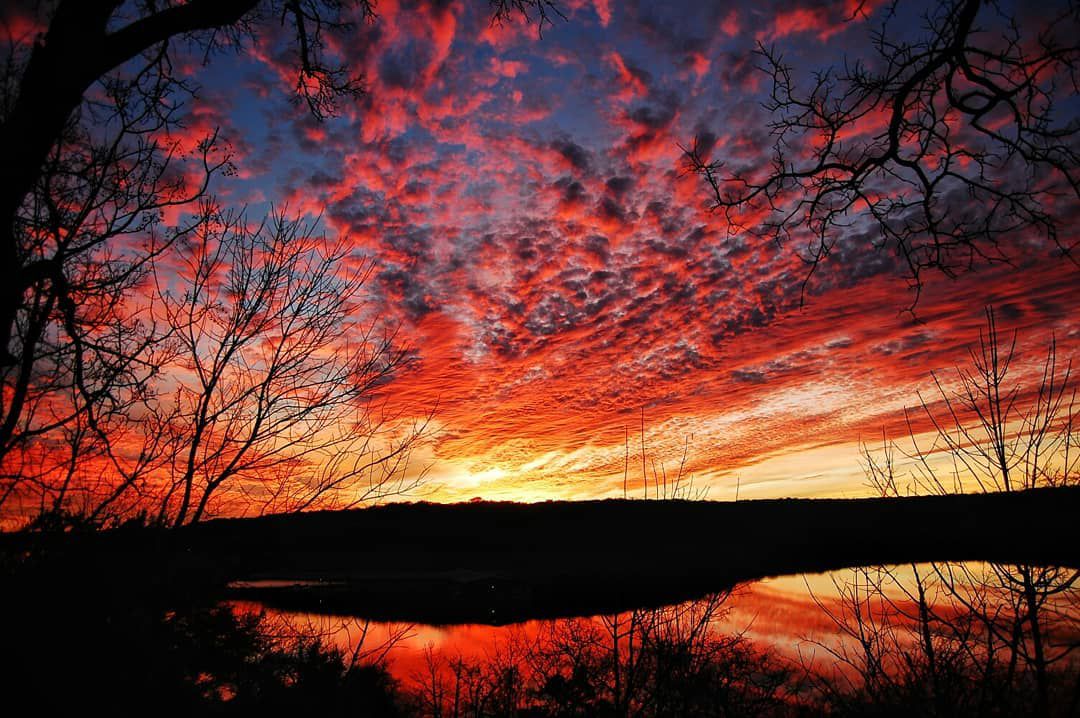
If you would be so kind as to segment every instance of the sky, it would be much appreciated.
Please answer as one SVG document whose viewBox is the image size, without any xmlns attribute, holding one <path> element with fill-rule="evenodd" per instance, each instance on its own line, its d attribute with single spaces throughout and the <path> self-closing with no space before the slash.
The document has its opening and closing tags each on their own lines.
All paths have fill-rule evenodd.
<svg viewBox="0 0 1080 718">
<path fill-rule="evenodd" d="M 868 248 L 859 224 L 837 239 L 837 250 L 802 294 L 808 268 L 795 251 L 732 229 L 710 206 L 702 179 L 686 172 L 680 147 L 698 136 L 715 143 L 716 158 L 753 166 L 770 156 L 769 115 L 762 104 L 770 85 L 753 52 L 756 42 L 778 47 L 805 79 L 813 70 L 867 55 L 869 34 L 884 19 L 878 4 L 824 1 L 725 3 L 570 0 L 559 3 L 566 17 L 542 28 L 520 22 L 492 25 L 487 3 L 378 1 L 377 19 L 331 41 L 329 51 L 363 73 L 367 94 L 322 123 L 291 99 L 293 64 L 274 24 L 241 54 L 222 53 L 204 67 L 194 56 L 184 69 L 200 86 L 181 134 L 193 141 L 216 129 L 229 148 L 237 171 L 213 185 L 221 202 L 259 213 L 272 206 L 318 218 L 327 236 L 347 239 L 355 257 L 374 260 L 365 309 L 395 327 L 416 360 L 386 388 L 386 402 L 405 417 L 434 413 L 432 433 L 412 464 L 428 478 L 415 498 L 539 500 L 595 498 L 642 494 L 642 439 L 650 485 L 654 474 L 693 483 L 692 495 L 711 498 L 868 495 L 857 442 L 904 432 L 904 411 L 934 390 L 930 373 L 963 364 L 991 303 L 1005 332 L 1019 332 L 1020 377 L 1054 335 L 1066 355 L 1080 342 L 1076 267 L 1052 258 L 1051 248 L 1017 236 L 1015 266 L 978 267 L 956 279 L 930 275 L 913 314 L 910 284 L 895 258 Z"/>
</svg>

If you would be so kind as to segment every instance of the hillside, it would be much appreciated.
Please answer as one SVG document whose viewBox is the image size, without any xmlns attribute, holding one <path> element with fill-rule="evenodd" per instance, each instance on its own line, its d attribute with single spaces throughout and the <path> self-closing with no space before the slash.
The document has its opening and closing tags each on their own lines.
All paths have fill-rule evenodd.
<svg viewBox="0 0 1080 718">
<path fill-rule="evenodd" d="M 1080 487 L 1009 493 L 892 499 L 791 499 L 730 502 L 647 501 L 619 500 L 538 503 L 396 504 L 358 510 L 215 520 L 176 531 L 131 528 L 88 534 L 35 538 L 51 566 L 46 581 L 73 584 L 148 585 L 167 594 L 195 594 L 251 600 L 291 610 L 353 614 L 373 618 L 441 623 L 468 622 L 502 623 L 526 618 L 590 614 L 679 601 L 762 577 L 863 565 L 969 560 L 1080 566 L 1076 527 L 1080 506 Z M 9 552 L 21 550 L 28 537 L 6 536 Z"/>
<path fill-rule="evenodd" d="M 292 586 L 257 584 L 230 591 L 232 595 L 297 609 L 362 613 L 366 616 L 438 622 L 470 621 L 501 622 L 526 617 L 588 613 L 677 601 L 764 576 L 873 564 L 955 560 L 982 560 L 1080 565 L 1074 526 L 1080 506 L 1080 488 L 1001 494 L 891 499 L 712 502 L 603 501 L 539 503 L 399 504 L 355 511 L 216 521 L 190 529 L 179 537 L 186 552 L 213 559 L 232 580 L 314 581 L 318 585 Z"/>
</svg>

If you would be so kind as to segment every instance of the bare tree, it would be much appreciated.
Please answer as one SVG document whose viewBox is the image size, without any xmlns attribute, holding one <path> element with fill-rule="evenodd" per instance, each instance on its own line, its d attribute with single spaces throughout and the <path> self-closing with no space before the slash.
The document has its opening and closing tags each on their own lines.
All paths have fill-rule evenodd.
<svg viewBox="0 0 1080 718">
<path fill-rule="evenodd" d="M 219 51 L 244 48 L 267 23 L 285 26 L 293 42 L 297 98 L 320 120 L 335 113 L 339 102 L 363 92 L 362 78 L 334 60 L 328 40 L 376 17 L 371 0 L 217 0 L 173 1 L 59 0 L 5 4 L 0 23 L 20 13 L 43 29 L 33 36 L 14 38 L 3 57 L 0 91 L 0 154 L 5 161 L 0 188 L 0 502 L 36 497 L 38 510 L 75 509 L 96 515 L 115 510 L 121 500 L 140 494 L 149 474 L 157 474 L 167 432 L 142 431 L 130 413 L 148 401 L 168 349 L 162 342 L 177 327 L 161 326 L 145 301 L 130 301 L 153 263 L 206 222 L 194 203 L 206 195 L 212 176 L 231 171 L 230 159 L 214 131 L 194 148 L 182 147 L 172 133 L 183 125 L 185 102 L 198 94 L 198 84 L 173 70 L 179 56 L 198 52 L 207 63 Z M 520 17 L 530 22 L 550 23 L 559 10 L 548 0 L 491 0 L 493 23 Z M 303 498 L 278 494 L 278 505 L 303 506 Z M 163 222 L 168 209 L 185 218 L 179 225 Z M 161 415 L 141 411 L 140 421 L 165 421 Z M 89 465 L 109 467 L 103 476 L 89 476 Z M 333 484 L 343 467 L 337 465 L 323 481 Z"/>
<path fill-rule="evenodd" d="M 128 410 L 142 399 L 161 359 L 161 335 L 140 304 L 129 299 L 147 276 L 152 262 L 176 240 L 189 234 L 200 221 L 197 216 L 166 229 L 160 221 L 162 212 L 204 195 L 211 175 L 229 168 L 227 155 L 216 150 L 213 136 L 186 152 L 162 133 L 168 128 L 174 108 L 162 104 L 159 87 L 148 87 L 138 96 L 111 85 L 101 97 L 79 109 L 50 153 L 18 218 L 20 254 L 38 275 L 16 315 L 9 347 L 19 361 L 0 365 L 0 505 L 13 496 L 37 495 L 40 509 L 53 510 L 73 504 L 73 472 L 85 459 L 107 455 Z M 55 481 L 60 462 L 66 464 L 64 481 Z"/>
<path fill-rule="evenodd" d="M 669 474 L 667 462 L 662 458 L 658 461 L 655 455 L 647 455 L 645 411 L 642 406 L 640 417 L 640 427 L 641 467 L 643 498 L 648 500 L 650 483 L 649 468 L 651 464 L 653 497 L 658 500 L 702 500 L 708 495 L 708 487 L 696 487 L 694 475 L 688 466 L 689 442 L 693 439 L 693 435 L 685 436 L 680 459 L 676 470 Z M 630 462 L 630 446 L 629 429 L 624 426 L 624 450 L 623 499 L 627 498 Z"/>
<path fill-rule="evenodd" d="M 899 27 L 909 3 L 893 2 L 871 40 L 876 56 L 820 71 L 804 83 L 776 48 L 759 45 L 757 52 L 773 82 L 766 108 L 771 115 L 772 161 L 758 166 L 729 167 L 712 155 L 712 144 L 696 140 L 685 149 L 688 168 L 704 178 L 714 208 L 724 214 L 734 231 L 748 231 L 783 242 L 796 241 L 812 273 L 848 233 L 868 237 L 876 250 L 893 252 L 905 264 L 917 300 L 925 269 L 952 276 L 979 262 L 1007 262 L 1019 256 L 1019 245 L 1040 234 L 1074 263 L 1075 236 L 1067 230 L 1080 195 L 1076 142 L 1080 125 L 1067 100 L 1078 91 L 1076 70 L 1080 49 L 1076 40 L 1079 6 L 1070 1 L 1056 11 L 1008 11 L 997 3 L 980 0 L 949 0 L 934 4 L 922 17 L 921 34 L 914 38 Z"/>
<path fill-rule="evenodd" d="M 954 715 L 1069 715 L 1079 696 L 1075 682 L 1077 616 L 1070 608 L 1077 595 L 1075 569 L 967 563 L 896 567 L 864 567 L 833 578 L 835 595 L 810 594 L 838 632 L 832 640 L 807 639 L 810 650 L 800 649 L 804 673 L 825 707 L 847 714 L 872 714 L 889 711 L 907 714 Z M 817 660 L 819 651 L 824 652 L 824 666 Z"/>
<path fill-rule="evenodd" d="M 242 213 L 222 213 L 207 204 L 190 235 L 169 257 L 149 266 L 157 293 L 124 297 L 127 304 L 144 304 L 139 311 L 148 326 L 145 342 L 136 346 L 127 332 L 118 336 L 117 361 L 135 363 L 141 371 L 134 386 L 120 384 L 117 369 L 88 370 L 91 377 L 108 372 L 92 401 L 78 402 L 83 383 L 68 380 L 68 391 L 41 398 L 30 418 L 42 412 L 52 419 L 41 426 L 42 439 L 10 453 L 12 476 L 4 491 L 22 500 L 36 496 L 44 512 L 82 517 L 91 523 L 141 512 L 158 523 L 178 526 L 200 520 L 223 504 L 239 514 L 349 507 L 413 490 L 423 478 L 423 469 L 409 466 L 412 453 L 431 416 L 403 417 L 386 409 L 385 387 L 413 358 L 382 321 L 364 294 L 372 263 L 352 257 L 343 241 L 333 245 L 304 222 L 278 213 L 253 226 Z M 72 345 L 60 341 L 63 357 Z"/>
<path fill-rule="evenodd" d="M 880 453 L 861 447 L 870 485 L 883 496 L 913 492 L 943 494 L 967 490 L 1006 491 L 1075 484 L 1080 478 L 1080 458 L 1077 413 L 1079 409 L 1077 389 L 1072 378 L 1072 361 L 1059 359 L 1056 341 L 1051 337 L 1042 363 L 1027 386 L 1015 378 L 1017 335 L 1001 337 L 992 307 L 986 309 L 986 323 L 976 347 L 969 349 L 969 367 L 957 367 L 952 379 L 933 371 L 934 396 L 919 395 L 920 407 L 915 413 L 906 412 L 909 445 L 901 451 L 910 477 L 902 487 L 896 445 L 883 434 Z M 917 427 L 921 416 L 931 428 L 929 439 L 921 438 Z"/>
<path fill-rule="evenodd" d="M 931 687 L 944 712 L 960 712 L 957 700 L 984 704 L 990 691 L 1004 691 L 1013 701 L 1022 681 L 1030 680 L 1036 715 L 1049 715 L 1057 693 L 1073 690 L 1071 701 L 1080 700 L 1077 686 L 1064 686 L 1055 671 L 1070 664 L 1077 646 L 1060 638 L 1074 628 L 1076 619 L 1063 604 L 1075 599 L 1080 572 L 1073 568 L 1032 564 L 934 564 L 926 576 L 913 566 L 914 582 L 898 580 L 889 569 L 862 570 L 859 578 L 842 586 L 841 594 L 851 615 L 831 615 L 835 622 L 863 642 L 864 651 L 840 656 L 863 678 L 863 698 L 875 699 L 874 680 L 909 697 L 919 684 Z M 883 434 L 880 453 L 863 446 L 864 464 L 870 485 L 884 496 L 899 496 L 910 492 L 944 494 L 965 491 L 1013 491 L 1075 484 L 1080 477 L 1076 430 L 1077 392 L 1071 377 L 1071 360 L 1061 361 L 1052 338 L 1031 387 L 1015 380 L 1017 336 L 1002 337 L 991 307 L 977 346 L 969 350 L 969 367 L 957 368 L 952 382 L 933 372 L 936 397 L 920 397 L 919 411 L 931 427 L 929 440 L 920 438 L 916 416 L 908 415 L 909 447 L 900 448 Z M 895 655 L 913 621 L 921 641 L 917 660 L 906 665 L 918 667 L 918 674 L 900 675 L 875 664 L 875 652 Z M 902 587 L 918 610 L 901 611 L 882 586 Z M 878 602 L 884 624 L 867 618 L 871 601 Z M 942 607 L 929 606 L 927 596 L 930 591 L 944 598 Z M 885 614 L 892 612 L 906 623 L 900 627 Z M 980 688 L 978 697 L 965 690 L 973 683 Z M 905 464 L 909 470 L 906 484 L 901 474 Z"/>
<path fill-rule="evenodd" d="M 504 640 L 495 644 L 484 661 L 442 657 L 429 648 L 424 672 L 413 675 L 421 716 L 531 715 L 546 716 L 654 716 L 785 715 L 782 691 L 790 673 L 773 658 L 755 649 L 742 634 L 723 634 L 716 624 L 726 613 L 727 591 L 675 606 L 638 610 L 605 617 L 559 619 L 544 622 L 531 631 L 512 629 Z"/>
<path fill-rule="evenodd" d="M 188 244 L 179 269 L 158 274 L 161 322 L 170 328 L 177 356 L 164 373 L 158 397 L 147 405 L 154 421 L 139 421 L 166 434 L 169 461 L 163 468 L 164 491 L 159 500 L 159 515 L 176 526 L 203 519 L 219 494 L 242 495 L 244 504 L 259 511 L 296 511 L 315 506 L 342 508 L 411 489 L 421 474 L 408 475 L 410 453 L 428 421 L 404 422 L 387 413 L 379 397 L 385 385 L 408 364 L 411 355 L 371 311 L 362 294 L 372 263 L 351 256 L 345 243 L 330 244 L 307 224 L 279 213 L 251 227 L 243 214 L 213 214 Z"/>
<path fill-rule="evenodd" d="M 318 119 L 336 112 L 338 100 L 363 93 L 363 79 L 333 60 L 325 48 L 327 35 L 347 33 L 359 22 L 376 18 L 373 0 L 196 0 L 188 2 L 147 0 L 127 4 L 116 0 L 62 0 L 21 7 L 48 27 L 42 34 L 10 49 L 5 70 L 4 97 L 0 107 L 0 154 L 5 160 L 5 171 L 0 178 L 0 364 L 9 365 L 20 361 L 10 345 L 18 313 L 26 308 L 27 296 L 58 271 L 51 257 L 35 257 L 27 252 L 20 215 L 46 163 L 92 87 L 99 83 L 115 97 L 139 98 L 146 107 L 169 106 L 196 89 L 172 70 L 177 45 L 193 46 L 208 59 L 221 48 L 240 48 L 267 21 L 288 24 L 294 37 L 297 95 Z M 544 26 L 559 10 L 550 0 L 490 0 L 493 21 L 503 22 L 517 15 Z"/>
</svg>

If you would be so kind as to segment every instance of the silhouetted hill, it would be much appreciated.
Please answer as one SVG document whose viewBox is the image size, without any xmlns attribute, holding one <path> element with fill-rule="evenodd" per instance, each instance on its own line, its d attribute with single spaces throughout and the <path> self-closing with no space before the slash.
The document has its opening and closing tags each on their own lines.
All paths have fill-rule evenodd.
<svg viewBox="0 0 1080 718">
<path fill-rule="evenodd" d="M 530 617 L 591 613 L 678 601 L 759 577 L 863 565 L 962 560 L 1080 565 L 1076 539 L 1080 487 L 1009 493 L 890 499 L 795 499 L 725 502 L 615 500 L 541 503 L 395 504 L 358 510 L 211 521 L 174 532 L 128 530 L 88 536 L 98 552 L 120 556 L 152 552 L 160 558 L 132 558 L 133 563 L 166 563 L 172 581 L 236 582 L 225 595 L 255 599 L 289 609 L 359 614 L 367 617 L 435 622 L 481 621 L 498 623 Z"/>
<path fill-rule="evenodd" d="M 398 504 L 360 510 L 207 522 L 185 532 L 185 549 L 229 563 L 228 575 L 240 580 L 277 579 L 322 581 L 322 585 L 296 587 L 257 585 L 232 593 L 295 609 L 361 613 L 381 618 L 501 622 L 527 617 L 588 613 L 676 601 L 764 576 L 869 564 L 972 559 L 1080 564 L 1075 533 L 1080 488 L 1013 493 L 891 499 L 716 502 L 618 500 L 538 503 Z"/>
</svg>

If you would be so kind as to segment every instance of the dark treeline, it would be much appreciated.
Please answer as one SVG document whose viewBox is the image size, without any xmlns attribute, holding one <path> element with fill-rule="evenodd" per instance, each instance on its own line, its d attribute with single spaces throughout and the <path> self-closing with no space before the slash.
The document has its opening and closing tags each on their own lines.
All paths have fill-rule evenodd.
<svg viewBox="0 0 1080 718">
<path fill-rule="evenodd" d="M 1072 525 L 1080 502 L 1080 487 L 1059 487 L 1007 493 L 848 500 L 775 500 L 732 503 L 677 501 L 609 501 L 540 503 L 396 504 L 344 512 L 324 512 L 212 521 L 178 530 L 129 525 L 109 531 L 41 532 L 2 537 L 9 560 L 24 551 L 40 558 L 41 574 L 28 578 L 25 562 L 13 561 L 12 585 L 37 584 L 66 592 L 70 586 L 128 575 L 209 596 L 247 598 L 290 610 L 361 615 L 378 620 L 497 624 L 536 618 L 587 615 L 681 602 L 761 577 L 888 563 L 977 560 L 1080 566 Z M 306 582 L 300 587 L 251 583 L 269 579 Z"/>
<path fill-rule="evenodd" d="M 505 503 L 391 505 L 361 510 L 208 522 L 174 536 L 174 554 L 202 558 L 230 579 L 314 579 L 325 583 L 301 588 L 249 588 L 238 594 L 296 610 L 355 613 L 386 620 L 502 623 L 530 618 L 593 614 L 682 601 L 765 576 L 886 563 L 951 560 L 1035 561 L 1080 567 L 1071 525 L 1080 503 L 1080 488 L 1071 487 L 999 494 L 844 500 L 775 500 L 732 503 L 616 501 L 556 502 L 527 505 Z"/>
</svg>

